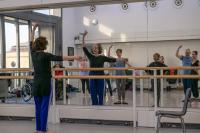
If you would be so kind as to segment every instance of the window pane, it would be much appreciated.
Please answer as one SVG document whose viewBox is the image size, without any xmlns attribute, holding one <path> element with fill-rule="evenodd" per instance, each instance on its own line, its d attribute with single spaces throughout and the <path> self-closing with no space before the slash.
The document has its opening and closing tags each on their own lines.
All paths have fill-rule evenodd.
<svg viewBox="0 0 200 133">
<path fill-rule="evenodd" d="M 3 60 L 2 56 L 3 58 L 2 51 L 2 39 L 3 41 L 2 34 L 2 20 L 1 22 L 2 17 L 0 17 L 0 41 L 1 39 L 0 44 L 0 68 L 2 68 L 2 58 Z"/>
<path fill-rule="evenodd" d="M 6 49 L 6 68 L 17 68 L 18 64 L 16 63 L 18 63 L 17 58 L 17 45 L 16 47 L 17 41 L 16 26 L 16 24 L 8 22 L 5 22 L 5 33 Z"/>
<path fill-rule="evenodd" d="M 20 38 L 19 36 L 20 40 L 20 67 L 23 68 L 29 68 L 29 32 L 28 25 L 26 24 L 20 24 L 19 27 L 19 32 Z"/>
<path fill-rule="evenodd" d="M 34 10 L 34 12 L 41 13 L 41 14 L 50 15 L 50 10 L 48 9 L 45 9 L 41 10 Z"/>
</svg>

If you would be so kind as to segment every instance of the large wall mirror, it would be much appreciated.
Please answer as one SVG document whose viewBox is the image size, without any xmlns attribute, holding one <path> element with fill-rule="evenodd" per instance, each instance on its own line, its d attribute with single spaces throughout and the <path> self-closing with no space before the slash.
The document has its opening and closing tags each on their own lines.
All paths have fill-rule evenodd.
<svg viewBox="0 0 200 133">
<path fill-rule="evenodd" d="M 6 12 L 0 14 L 0 35 L 1 40 L 0 51 L 1 58 L 0 62 L 1 68 L 32 68 L 32 64 L 29 50 L 30 32 L 34 23 L 40 24 L 35 37 L 42 36 L 47 37 L 49 44 L 46 51 L 58 55 L 68 55 L 68 48 L 74 48 L 74 54 L 84 57 L 84 61 L 62 62 L 53 62 L 52 67 L 60 68 L 77 67 L 81 68 L 84 63 L 86 67 L 90 67 L 90 61 L 85 55 L 81 46 L 82 40 L 82 34 L 86 29 L 88 33 L 86 40 L 87 49 L 90 53 L 94 44 L 101 43 L 104 56 L 108 56 L 109 47 L 113 45 L 110 56 L 117 58 L 116 52 L 119 48 L 122 52 L 122 57 L 133 66 L 140 67 L 145 67 L 155 60 L 153 56 L 156 53 L 163 57 L 163 62 L 168 66 L 182 66 L 181 61 L 175 57 L 177 48 L 183 44 L 180 54 L 184 55 L 187 48 L 193 51 L 197 50 L 200 54 L 200 30 L 199 25 L 200 21 L 199 16 L 200 8 L 193 8 L 191 3 L 184 4 L 189 8 L 177 8 L 162 1 L 154 6 L 160 6 L 155 8 L 150 6 L 145 6 L 145 2 L 129 3 L 127 9 L 122 9 L 121 4 L 100 5 L 96 5 L 95 10 L 91 10 L 91 6 L 62 8 L 52 9 L 38 9 L 26 11 Z M 56 104 L 63 105 L 92 106 L 91 91 L 92 88 L 90 83 L 91 79 L 58 79 L 55 83 L 55 87 Z M 132 79 L 125 79 L 123 85 L 123 91 L 119 86 L 118 81 L 114 79 L 105 79 L 103 87 L 103 106 L 129 107 L 133 107 L 133 87 Z M 164 107 L 181 107 L 184 96 L 182 79 L 176 79 L 174 80 L 164 79 L 161 85 L 163 89 L 160 93 L 160 99 L 159 106 Z M 1 102 L 3 103 L 34 104 L 33 98 L 25 102 L 21 95 L 21 88 L 26 84 L 27 80 L 9 80 L 9 84 L 5 87 L 4 91 L 0 92 Z M 154 91 L 152 85 L 152 79 L 137 79 L 135 84 L 136 88 L 136 106 L 141 107 L 154 107 Z M 68 71 L 57 71 L 56 75 L 88 75 L 89 72 L 85 71 L 74 72 Z M 147 75 L 146 71 L 138 70 L 134 74 L 138 75 Z M 116 71 L 103 71 L 107 75 L 116 75 Z M 200 108 L 199 102 L 195 102 L 191 107 Z M 105 63 L 104 68 L 108 67 L 113 67 L 113 63 Z M 124 72 L 127 75 L 132 75 L 133 73 L 130 69 Z M 13 73 L 16 75 L 27 75 L 27 73 Z M 177 70 L 176 75 L 182 72 Z M 186 13 L 183 15 L 179 12 Z M 168 22 L 165 20 L 171 20 Z"/>
</svg>

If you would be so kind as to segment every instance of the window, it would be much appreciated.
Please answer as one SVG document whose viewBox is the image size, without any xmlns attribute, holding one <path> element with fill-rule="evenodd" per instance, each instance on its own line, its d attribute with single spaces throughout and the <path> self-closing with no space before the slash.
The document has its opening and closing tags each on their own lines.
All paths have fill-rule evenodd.
<svg viewBox="0 0 200 133">
<path fill-rule="evenodd" d="M 20 68 L 29 68 L 29 63 L 30 65 L 29 60 L 29 28 L 28 23 L 27 21 L 23 22 L 20 20 L 19 19 L 20 24 L 19 22 L 19 41 L 20 45 L 19 43 L 20 49 Z"/>
<path fill-rule="evenodd" d="M 15 21 L 7 20 L 5 20 L 5 36 L 6 52 L 6 68 L 17 68 L 18 66 L 17 50 L 17 40 L 16 25 Z"/>
</svg>

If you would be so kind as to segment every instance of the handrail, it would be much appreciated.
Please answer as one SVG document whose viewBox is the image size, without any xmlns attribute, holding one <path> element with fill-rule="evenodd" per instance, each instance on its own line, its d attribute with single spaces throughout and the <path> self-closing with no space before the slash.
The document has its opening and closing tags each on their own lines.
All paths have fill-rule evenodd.
<svg viewBox="0 0 200 133">
<path fill-rule="evenodd" d="M 108 75 L 108 76 L 103 75 L 93 76 L 84 76 L 76 75 L 60 76 L 56 76 L 53 74 L 55 76 L 52 76 L 53 78 L 58 79 L 123 79 L 141 79 L 156 78 L 160 79 L 161 78 L 168 78 L 172 79 L 183 78 L 196 79 L 200 79 L 200 75 L 155 75 L 157 76 L 151 75 L 145 75 L 135 76 L 131 75 L 121 76 Z M 53 68 L 52 71 L 58 71 L 56 70 L 65 71 L 95 71 L 112 70 L 167 70 L 174 69 L 181 70 L 185 69 L 189 70 L 192 69 L 199 70 L 200 68 L 200 67 L 183 67 L 177 66 L 179 67 L 136 67 L 118 68 Z M 5 69 L 0 69 L 0 72 L 29 72 L 33 71 L 32 69 L 28 68 L 7 68 Z M 0 79 L 33 79 L 33 77 L 31 76 L 2 76 L 4 75 L 0 76 Z"/>
<path fill-rule="evenodd" d="M 181 78 L 196 79 L 200 79 L 200 75 L 155 75 L 157 76 L 151 75 L 135 76 L 109 76 L 111 75 L 107 76 L 103 75 L 93 76 L 89 75 L 91 76 L 87 76 L 73 75 L 70 75 L 66 76 L 53 76 L 53 78 L 58 79 L 141 79 L 156 78 L 158 79 L 163 78 L 176 79 Z"/>
<path fill-rule="evenodd" d="M 90 76 L 92 75 L 88 76 L 72 75 L 68 75 L 70 76 L 53 76 L 53 78 L 58 79 L 134 79 L 132 78 L 139 79 L 140 79 L 159 78 L 157 79 L 162 78 L 176 79 L 181 78 L 196 79 L 200 79 L 200 75 L 159 75 L 155 76 L 151 75 L 135 76 L 104 76 L 106 75 Z M 33 76 L 0 76 L 0 79 L 33 79 Z"/>
<path fill-rule="evenodd" d="M 2 68 L 4 69 L 0 69 L 0 72 L 29 72 L 33 71 L 33 69 L 27 68 Z"/>
<path fill-rule="evenodd" d="M 0 79 L 33 79 L 33 76 L 0 76 Z"/>
<path fill-rule="evenodd" d="M 172 69 L 179 70 L 200 70 L 200 67 L 186 67 L 178 66 L 175 66 L 171 67 L 134 67 L 118 68 L 68 68 L 70 67 L 62 68 L 53 68 L 52 71 L 60 70 L 65 71 L 85 71 L 83 70 L 88 71 L 96 71 L 111 70 L 168 70 Z M 4 69 L 0 69 L 0 72 L 31 72 L 34 70 L 30 68 L 2 68 Z"/>
<path fill-rule="evenodd" d="M 109 71 L 114 70 L 168 70 L 172 69 L 179 70 L 200 70 L 200 67 L 185 67 L 179 66 L 176 66 L 172 67 L 134 67 L 118 68 L 113 67 L 115 68 L 53 68 L 52 71 L 60 70 L 61 71 L 96 71 L 111 70 Z"/>
</svg>

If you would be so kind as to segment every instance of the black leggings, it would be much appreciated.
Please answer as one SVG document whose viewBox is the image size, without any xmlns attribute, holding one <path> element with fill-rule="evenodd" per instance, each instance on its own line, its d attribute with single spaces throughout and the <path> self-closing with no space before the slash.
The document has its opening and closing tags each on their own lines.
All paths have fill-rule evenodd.
<svg viewBox="0 0 200 133">
<path fill-rule="evenodd" d="M 193 96 L 193 97 L 198 98 L 199 96 L 198 83 L 198 79 L 191 79 L 191 88 Z"/>
<path fill-rule="evenodd" d="M 89 79 L 81 79 L 82 87 L 82 91 L 84 95 L 85 93 L 85 84 L 89 93 L 90 93 L 89 83 Z"/>
<path fill-rule="evenodd" d="M 107 83 L 109 92 L 110 92 L 110 96 L 113 96 L 111 84 L 110 79 L 105 79 L 106 83 Z M 107 88 L 106 87 L 106 89 L 107 89 Z M 106 94 L 106 93 L 105 92 L 105 94 Z"/>
</svg>

